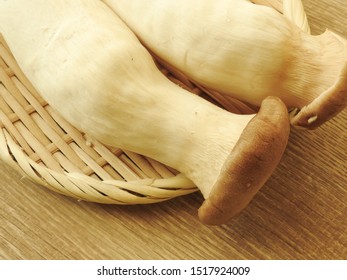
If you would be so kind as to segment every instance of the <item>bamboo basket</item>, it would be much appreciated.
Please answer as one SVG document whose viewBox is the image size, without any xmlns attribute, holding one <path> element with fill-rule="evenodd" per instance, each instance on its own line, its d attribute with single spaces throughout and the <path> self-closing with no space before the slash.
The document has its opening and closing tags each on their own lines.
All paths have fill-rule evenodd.
<svg viewBox="0 0 347 280">
<path fill-rule="evenodd" d="M 124 150 L 105 146 L 74 127 L 65 120 L 41 97 L 21 71 L 4 39 L 0 33 L 0 159 L 22 173 L 30 179 L 41 185 L 61 194 L 81 200 L 109 204 L 146 204 L 160 202 L 197 191 L 195 185 L 182 174 L 150 158 Z M 200 96 L 230 111 L 238 113 L 251 113 L 255 110 L 246 104 L 200 87 L 187 79 L 184 75 L 157 60 L 159 68 L 168 78 L 191 92 Z M 276 0 L 254 1 L 271 6 L 281 12 L 281 1 Z"/>
</svg>

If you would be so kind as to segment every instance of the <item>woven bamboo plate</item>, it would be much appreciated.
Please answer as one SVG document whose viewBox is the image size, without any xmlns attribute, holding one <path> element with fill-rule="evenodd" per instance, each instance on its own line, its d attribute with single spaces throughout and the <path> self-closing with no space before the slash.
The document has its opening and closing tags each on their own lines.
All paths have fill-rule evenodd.
<svg viewBox="0 0 347 280">
<path fill-rule="evenodd" d="M 75 128 L 66 121 L 43 100 L 21 71 L 0 33 L 0 159 L 21 172 L 30 179 L 54 191 L 77 199 L 100 203 L 117 204 L 143 204 L 154 203 L 195 192 L 197 189 L 192 182 L 183 175 L 172 169 L 152 159 L 121 149 L 108 147 L 94 140 Z M 250 113 L 253 109 L 240 102 L 203 89 L 188 80 L 182 75 L 167 66 L 163 68 L 159 62 L 158 66 L 169 79 L 192 92 L 217 104 L 233 112 Z M 261 1 L 259 2 L 275 3 L 277 8 L 279 1 Z"/>
</svg>

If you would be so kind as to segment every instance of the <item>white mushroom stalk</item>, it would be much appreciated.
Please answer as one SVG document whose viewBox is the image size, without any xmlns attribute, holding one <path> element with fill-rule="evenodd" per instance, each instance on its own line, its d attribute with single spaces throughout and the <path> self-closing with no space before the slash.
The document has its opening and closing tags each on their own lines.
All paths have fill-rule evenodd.
<svg viewBox="0 0 347 280">
<path fill-rule="evenodd" d="M 188 92 L 171 82 L 157 69 L 151 56 L 127 26 L 105 5 L 99 1 L 89 0 L 14 0 L 8 1 L 0 0 L 0 30 L 23 71 L 43 97 L 72 124 L 105 144 L 129 150 L 153 158 L 178 170 L 194 182 L 206 199 L 199 213 L 202 222 L 217 224 L 225 222 L 245 207 L 271 174 L 277 165 L 286 146 L 289 130 L 289 122 L 286 106 L 277 98 L 267 98 L 257 115 L 237 115 L 227 112 L 203 99 Z"/>
<path fill-rule="evenodd" d="M 271 94 L 280 97 L 289 109 L 298 108 L 302 110 L 292 118 L 292 125 L 315 128 L 334 116 L 347 106 L 347 40 L 329 30 L 319 36 L 310 36 L 305 15 L 301 13 L 292 21 L 287 18 L 294 18 L 295 9 L 302 11 L 302 3 L 298 0 L 284 0 L 284 15 L 269 7 L 253 3 L 249 0 L 198 0 L 194 1 L 178 0 L 102 0 L 119 15 L 153 53 L 197 83 L 205 87 L 236 98 L 245 102 L 258 106 L 265 97 Z M 258 3 L 274 2 L 274 6 L 278 6 L 277 0 L 262 1 L 254 0 Z"/>
</svg>

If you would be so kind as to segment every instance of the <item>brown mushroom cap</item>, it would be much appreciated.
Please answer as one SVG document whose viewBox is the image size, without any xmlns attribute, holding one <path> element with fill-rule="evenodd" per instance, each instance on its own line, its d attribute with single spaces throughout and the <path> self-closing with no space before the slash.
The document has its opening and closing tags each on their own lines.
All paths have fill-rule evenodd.
<svg viewBox="0 0 347 280">
<path fill-rule="evenodd" d="M 287 144 L 290 130 L 289 118 L 286 106 L 279 98 L 273 97 L 268 97 L 263 101 L 259 112 L 249 123 L 242 133 L 239 140 L 230 154 L 223 167 L 217 181 L 213 187 L 209 196 L 204 202 L 199 210 L 199 218 L 203 223 L 216 225 L 225 223 L 245 208 L 254 196 L 270 176 L 278 164 L 282 156 Z"/>
</svg>

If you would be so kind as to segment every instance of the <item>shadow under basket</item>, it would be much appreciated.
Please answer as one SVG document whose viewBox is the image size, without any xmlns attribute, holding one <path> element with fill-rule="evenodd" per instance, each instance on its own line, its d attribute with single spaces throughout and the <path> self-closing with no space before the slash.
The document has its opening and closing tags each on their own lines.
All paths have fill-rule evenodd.
<svg viewBox="0 0 347 280">
<path fill-rule="evenodd" d="M 198 190 L 194 184 L 182 174 L 152 159 L 127 151 L 112 147 L 108 147 L 91 138 L 71 125 L 65 120 L 41 97 L 21 71 L 4 39 L 0 33 L 0 159 L 18 170 L 30 179 L 56 192 L 81 200 L 109 204 L 146 204 L 159 202 L 194 192 Z M 156 60 L 158 67 L 168 78 L 191 92 L 200 96 L 234 113 L 254 113 L 254 109 L 239 101 L 202 88 L 188 80 L 184 75 Z"/>
</svg>

